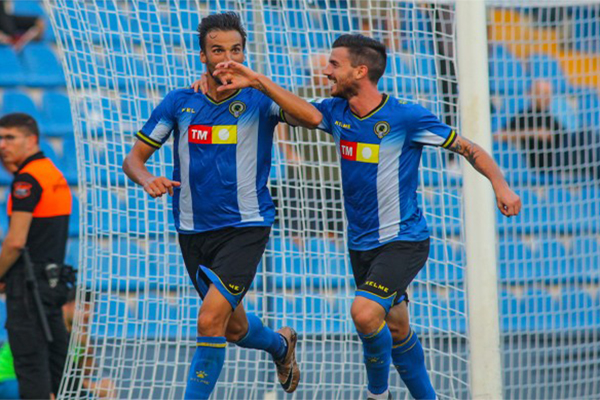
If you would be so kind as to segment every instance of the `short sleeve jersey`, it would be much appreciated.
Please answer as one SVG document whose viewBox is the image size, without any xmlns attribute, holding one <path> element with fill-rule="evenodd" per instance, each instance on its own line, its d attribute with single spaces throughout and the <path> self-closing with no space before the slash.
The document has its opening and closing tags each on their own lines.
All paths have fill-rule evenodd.
<svg viewBox="0 0 600 400">
<path fill-rule="evenodd" d="M 352 112 L 347 101 L 340 98 L 317 100 L 312 103 L 323 113 L 323 120 L 319 129 L 332 134 L 340 157 L 344 202 L 348 223 L 349 249 L 361 251 L 370 250 L 392 241 L 421 241 L 429 237 L 429 231 L 417 201 L 418 171 L 423 145 L 449 147 L 456 138 L 456 133 L 422 106 L 405 102 L 384 94 L 381 104 L 369 114 L 361 118 Z"/>
<path fill-rule="evenodd" d="M 249 89 L 241 89 L 228 98 L 218 102 L 191 89 L 181 89 L 170 92 L 154 110 L 150 118 L 136 135 L 138 139 L 155 148 L 160 148 L 173 134 L 174 140 L 174 163 L 173 180 L 181 182 L 181 186 L 174 189 L 173 204 L 174 222 L 179 233 L 196 233 L 228 227 L 269 226 L 274 222 L 275 209 L 267 185 L 271 164 L 271 154 L 274 128 L 282 119 L 280 107 L 260 91 Z"/>
</svg>

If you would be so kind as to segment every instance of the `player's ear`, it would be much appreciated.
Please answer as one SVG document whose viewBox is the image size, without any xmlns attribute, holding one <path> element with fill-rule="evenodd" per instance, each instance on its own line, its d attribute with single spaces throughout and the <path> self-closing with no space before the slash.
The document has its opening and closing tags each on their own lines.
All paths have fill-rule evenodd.
<svg viewBox="0 0 600 400">
<path fill-rule="evenodd" d="M 355 70 L 355 79 L 359 80 L 364 78 L 368 77 L 368 67 L 364 65 L 359 65 Z"/>
<path fill-rule="evenodd" d="M 203 64 L 206 64 L 207 62 L 207 58 L 205 53 L 201 49 L 200 54 L 200 59 Z"/>
</svg>

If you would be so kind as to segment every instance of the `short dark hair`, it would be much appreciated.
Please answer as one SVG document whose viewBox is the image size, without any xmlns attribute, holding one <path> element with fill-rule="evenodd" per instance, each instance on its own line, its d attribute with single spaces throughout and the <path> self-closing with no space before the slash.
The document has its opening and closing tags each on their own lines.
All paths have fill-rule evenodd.
<svg viewBox="0 0 600 400">
<path fill-rule="evenodd" d="M 12 114 L 7 114 L 0 118 L 0 127 L 5 128 L 18 128 L 24 130 L 28 133 L 34 135 L 38 137 L 40 136 L 38 125 L 35 119 L 31 116 L 27 114 L 23 113 L 10 113 Z"/>
<path fill-rule="evenodd" d="M 242 47 L 245 49 L 247 34 L 240 17 L 236 12 L 225 12 L 223 13 L 210 15 L 202 19 L 198 27 L 199 42 L 201 50 L 205 53 L 206 40 L 206 36 L 209 32 L 217 30 L 218 31 L 238 31 L 242 37 Z"/>
<path fill-rule="evenodd" d="M 360 65 L 366 65 L 368 68 L 368 76 L 370 81 L 376 84 L 383 75 L 386 69 L 387 57 L 386 48 L 384 44 L 372 38 L 359 34 L 344 34 L 337 38 L 333 44 L 333 48 L 346 47 L 350 55 L 351 64 L 354 68 Z"/>
</svg>

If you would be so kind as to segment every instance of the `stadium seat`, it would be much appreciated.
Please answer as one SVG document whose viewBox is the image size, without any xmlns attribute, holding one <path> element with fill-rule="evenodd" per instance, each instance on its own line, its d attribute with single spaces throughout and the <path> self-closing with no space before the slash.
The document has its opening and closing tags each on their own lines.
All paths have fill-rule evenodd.
<svg viewBox="0 0 600 400">
<path fill-rule="evenodd" d="M 423 290 L 415 290 L 413 293 L 409 292 L 409 297 L 410 301 L 409 305 L 409 309 L 411 316 L 411 322 L 415 330 L 419 333 L 433 329 L 439 329 L 442 324 L 442 314 L 444 313 L 442 310 L 443 302 L 435 292 Z"/>
<path fill-rule="evenodd" d="M 498 95 L 521 96 L 526 90 L 529 85 L 529 81 L 521 61 L 517 58 L 504 46 L 496 44 L 491 46 L 489 53 L 489 68 L 490 88 L 491 94 Z"/>
<path fill-rule="evenodd" d="M 67 137 L 73 135 L 73 122 L 69 100 L 67 95 L 61 92 L 52 91 L 48 91 L 43 94 L 41 112 L 43 117 L 40 129 L 43 131 L 46 136 L 55 137 Z"/>
<path fill-rule="evenodd" d="M 525 329 L 525 315 L 520 314 L 519 302 L 515 295 L 507 291 L 500 291 L 500 305 L 501 327 L 502 331 L 507 332 Z"/>
<path fill-rule="evenodd" d="M 33 117 L 37 121 L 41 121 L 41 119 L 36 106 L 32 99 L 25 93 L 17 90 L 8 90 L 4 92 L 2 100 L 2 111 L 0 114 L 16 113 L 14 112 L 26 113 Z"/>
<path fill-rule="evenodd" d="M 0 342 L 2 343 L 7 342 L 8 338 L 6 329 L 5 328 L 6 321 L 7 315 L 6 304 L 4 300 L 0 298 Z"/>
<path fill-rule="evenodd" d="M 520 313 L 525 316 L 525 329 L 528 331 L 540 332 L 554 329 L 557 325 L 557 317 L 559 308 L 557 303 L 547 291 L 536 289 L 528 289 L 519 303 Z"/>
<path fill-rule="evenodd" d="M 134 320 L 141 329 L 137 329 L 137 337 L 160 339 L 173 338 L 177 337 L 179 314 L 177 303 L 169 304 L 165 298 L 160 296 L 142 294 L 137 300 L 137 307 Z"/>
<path fill-rule="evenodd" d="M 311 287 L 325 290 L 329 288 L 336 288 L 347 285 L 349 282 L 348 277 L 352 274 L 351 269 L 346 262 L 345 249 L 338 247 L 334 241 L 315 237 L 308 239 L 307 248 L 308 252 L 306 254 L 308 269 L 306 276 L 311 283 Z"/>
<path fill-rule="evenodd" d="M 266 285 L 277 289 L 284 288 L 290 289 L 295 288 L 301 288 L 304 280 L 303 257 L 295 243 L 289 239 L 283 239 L 279 237 L 271 237 L 266 252 L 265 273 L 266 271 Z"/>
<path fill-rule="evenodd" d="M 585 129 L 591 129 L 597 131 L 600 129 L 600 94 L 597 88 L 593 87 L 591 88 L 587 88 L 581 91 L 577 96 L 579 113 L 581 120 L 581 126 Z"/>
<path fill-rule="evenodd" d="M 283 316 L 275 317 L 274 326 L 290 326 L 305 335 L 325 334 L 326 332 L 323 325 L 324 317 L 332 312 L 332 307 L 323 296 L 320 292 L 313 294 L 308 294 L 302 297 L 298 296 L 290 297 L 279 295 L 274 298 L 273 305 L 273 310 L 284 310 Z"/>
<path fill-rule="evenodd" d="M 562 283 L 565 279 L 570 269 L 570 259 L 567 258 L 567 252 L 564 245 L 560 240 L 550 238 L 539 241 L 535 245 L 534 260 L 535 258 L 534 269 L 536 278 L 542 280 L 547 283 Z"/>
<path fill-rule="evenodd" d="M 80 203 L 78 197 L 75 195 L 73 195 L 72 211 L 71 216 L 69 220 L 69 237 L 79 237 L 79 231 L 80 223 L 79 219 L 80 213 Z"/>
<path fill-rule="evenodd" d="M 28 45 L 22 50 L 21 57 L 26 77 L 26 84 L 30 86 L 39 87 L 48 87 L 65 86 L 66 82 L 64 73 L 61 65 L 58 61 L 52 49 L 46 43 L 40 42 L 38 43 L 32 43 Z"/>
<path fill-rule="evenodd" d="M 542 79 L 550 81 L 553 86 L 553 91 L 556 93 L 565 93 L 568 89 L 569 85 L 564 73 L 557 59 L 549 55 L 541 54 L 534 54 L 529 57 L 528 62 L 532 79 Z"/>
<path fill-rule="evenodd" d="M 76 151 L 75 139 L 72 135 L 64 139 L 63 144 L 63 153 L 60 159 L 60 164 L 63 168 L 62 171 L 69 185 L 77 185 L 78 179 L 77 152 Z"/>
<path fill-rule="evenodd" d="M 558 328 L 562 330 L 593 329 L 600 327 L 600 321 L 597 316 L 600 312 L 600 309 L 594 307 L 594 303 L 592 298 L 585 290 L 575 287 L 570 287 L 560 292 L 560 302 L 558 316 Z"/>
<path fill-rule="evenodd" d="M 95 301 L 95 307 L 90 324 L 91 327 L 90 334 L 93 337 L 122 339 L 127 331 L 128 322 L 132 315 L 125 299 L 119 296 L 103 294 Z"/>
<path fill-rule="evenodd" d="M 500 278 L 503 283 L 510 284 L 521 284 L 529 282 L 534 278 L 533 261 L 533 257 L 532 252 L 528 246 L 518 239 L 505 239 L 499 241 L 498 250 L 498 265 Z"/>
<path fill-rule="evenodd" d="M 16 1 L 12 2 L 13 9 L 12 10 L 12 14 L 22 16 L 44 16 L 45 14 L 44 10 L 42 6 L 39 1 L 35 0 L 29 0 L 27 1 Z M 46 29 L 52 29 L 49 25 Z"/>
<path fill-rule="evenodd" d="M 0 240 L 3 240 L 8 231 L 9 225 L 9 220 L 7 210 L 7 195 L 0 203 Z"/>
<path fill-rule="evenodd" d="M 600 42 L 599 38 L 600 30 L 600 24 L 599 20 L 600 14 L 595 7 L 587 5 L 581 6 L 572 6 L 573 14 L 570 21 L 573 37 L 572 42 L 576 50 L 589 53 L 600 53 Z"/>
<path fill-rule="evenodd" d="M 77 269 L 79 269 L 79 247 L 80 243 L 79 238 L 69 238 L 67 244 L 66 254 L 65 259 L 65 263 L 72 266 Z"/>
<path fill-rule="evenodd" d="M 53 146 L 47 141 L 42 139 L 39 143 L 40 150 L 44 153 L 44 155 L 48 158 L 60 169 L 62 169 L 61 167 L 60 160 L 55 151 Z"/>
<path fill-rule="evenodd" d="M 13 179 L 13 175 L 7 171 L 7 170 L 2 167 L 0 167 L 0 186 L 6 186 L 10 185 Z"/>
<path fill-rule="evenodd" d="M 19 86 L 23 84 L 25 80 L 25 75 L 22 64 L 12 47 L 4 45 L 0 45 L 0 63 L 0 87 L 10 87 Z"/>
<path fill-rule="evenodd" d="M 583 236 L 579 237 L 574 237 L 572 243 L 569 255 L 569 258 L 573 260 L 573 268 L 572 270 L 577 280 L 583 282 L 596 284 L 600 283 L 600 244 L 595 236 Z"/>
</svg>

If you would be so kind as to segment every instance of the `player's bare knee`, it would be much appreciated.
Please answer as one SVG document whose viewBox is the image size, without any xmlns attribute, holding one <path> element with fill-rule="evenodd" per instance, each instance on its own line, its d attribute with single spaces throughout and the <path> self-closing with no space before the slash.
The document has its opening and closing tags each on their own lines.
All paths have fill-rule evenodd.
<svg viewBox="0 0 600 400">
<path fill-rule="evenodd" d="M 224 315 L 207 310 L 208 311 L 201 311 L 198 316 L 198 323 L 197 327 L 199 336 L 216 337 L 225 335 L 225 328 L 227 321 L 228 317 Z"/>
<path fill-rule="evenodd" d="M 248 331 L 248 325 L 247 321 L 239 321 L 232 319 L 228 323 L 225 334 L 227 341 L 235 343 L 239 341 L 244 338 L 244 337 Z"/>
<path fill-rule="evenodd" d="M 351 310 L 351 315 L 355 325 L 357 331 L 363 334 L 367 334 L 371 333 L 375 331 L 380 327 L 382 322 L 383 322 L 381 318 L 369 308 L 362 308 L 354 303 Z"/>
</svg>

